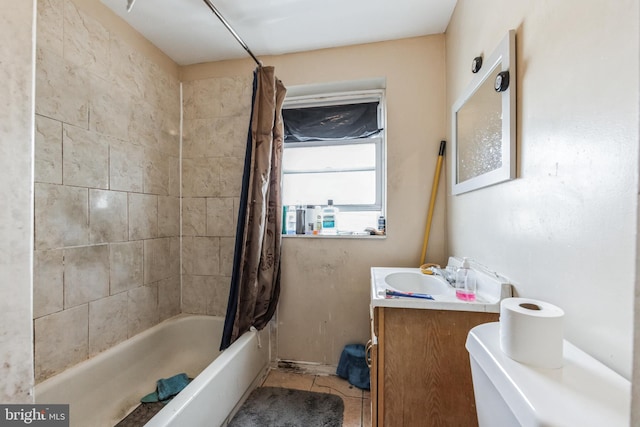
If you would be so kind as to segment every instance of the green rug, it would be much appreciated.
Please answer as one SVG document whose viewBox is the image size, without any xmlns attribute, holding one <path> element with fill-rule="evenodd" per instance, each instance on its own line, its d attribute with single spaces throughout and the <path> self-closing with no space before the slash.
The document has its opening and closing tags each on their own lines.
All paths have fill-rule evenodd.
<svg viewBox="0 0 640 427">
<path fill-rule="evenodd" d="M 329 394 L 290 389 L 271 387 L 262 387 L 254 390 L 228 425 L 230 427 L 341 427 L 343 421 L 344 403 L 341 397 Z"/>
</svg>

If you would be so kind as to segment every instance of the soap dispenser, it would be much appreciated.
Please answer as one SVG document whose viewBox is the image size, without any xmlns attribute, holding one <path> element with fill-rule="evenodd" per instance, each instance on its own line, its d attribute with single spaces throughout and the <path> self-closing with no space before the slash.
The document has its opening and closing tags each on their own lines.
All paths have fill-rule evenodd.
<svg viewBox="0 0 640 427">
<path fill-rule="evenodd" d="M 456 271 L 455 282 L 456 297 L 461 300 L 469 302 L 476 300 L 476 277 L 475 272 L 471 269 L 467 258 L 465 257 L 460 268 Z"/>
</svg>

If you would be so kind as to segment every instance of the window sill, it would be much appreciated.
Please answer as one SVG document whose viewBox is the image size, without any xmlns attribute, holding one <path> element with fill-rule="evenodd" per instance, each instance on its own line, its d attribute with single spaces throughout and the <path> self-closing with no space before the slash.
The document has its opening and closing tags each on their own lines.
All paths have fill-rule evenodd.
<svg viewBox="0 0 640 427">
<path fill-rule="evenodd" d="M 291 238 L 316 239 L 365 239 L 382 240 L 386 239 L 386 235 L 357 234 L 350 234 L 328 235 L 321 235 L 299 234 L 285 234 L 281 236 L 288 239 Z"/>
</svg>

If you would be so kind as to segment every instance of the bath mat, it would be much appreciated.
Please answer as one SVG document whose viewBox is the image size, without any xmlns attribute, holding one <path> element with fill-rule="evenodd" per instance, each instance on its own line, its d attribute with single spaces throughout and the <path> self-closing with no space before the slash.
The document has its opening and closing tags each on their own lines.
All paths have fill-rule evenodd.
<svg viewBox="0 0 640 427">
<path fill-rule="evenodd" d="M 342 398 L 336 395 L 299 390 L 271 387 L 261 387 L 253 391 L 229 424 L 228 427 L 342 427 L 344 404 Z"/>
</svg>

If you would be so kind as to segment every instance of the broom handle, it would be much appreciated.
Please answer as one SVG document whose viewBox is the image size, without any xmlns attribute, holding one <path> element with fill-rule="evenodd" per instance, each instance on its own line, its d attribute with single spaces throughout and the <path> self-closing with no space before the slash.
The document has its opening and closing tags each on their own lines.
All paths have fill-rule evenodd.
<svg viewBox="0 0 640 427">
<path fill-rule="evenodd" d="M 446 141 L 442 140 L 440 145 L 437 163 L 432 187 L 427 220 L 423 244 L 419 265 L 422 265 L 425 261 L 426 254 L 431 226 L 437 193 L 439 182 L 439 178 L 446 146 Z"/>
</svg>

